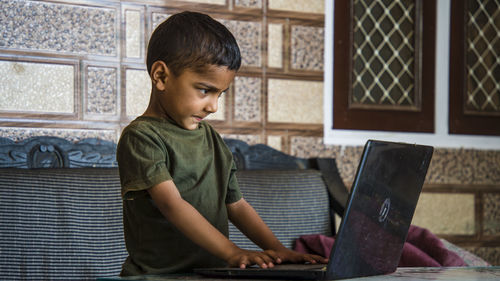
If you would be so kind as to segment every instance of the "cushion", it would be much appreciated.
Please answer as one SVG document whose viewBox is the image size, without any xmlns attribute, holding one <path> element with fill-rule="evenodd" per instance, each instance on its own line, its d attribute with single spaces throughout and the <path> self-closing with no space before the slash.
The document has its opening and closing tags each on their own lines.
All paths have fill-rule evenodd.
<svg viewBox="0 0 500 281">
<path fill-rule="evenodd" d="M 83 169 L 0 169 L 0 266 L 2 273 L 2 280 L 37 279 L 42 280 L 94 280 L 98 276 L 117 276 L 127 255 L 124 243 L 122 217 L 122 201 L 120 197 L 120 183 L 117 169 Z"/>
<path fill-rule="evenodd" d="M 318 234 L 331 235 L 331 227 L 329 211 L 329 201 L 326 187 L 320 172 L 316 170 L 242 170 L 237 172 L 238 183 L 245 199 L 252 205 L 281 242 L 288 248 L 293 248 L 293 243 L 299 236 L 307 234 Z M 260 249 L 230 223 L 230 238 L 237 246 L 247 249 L 256 250 Z"/>
</svg>

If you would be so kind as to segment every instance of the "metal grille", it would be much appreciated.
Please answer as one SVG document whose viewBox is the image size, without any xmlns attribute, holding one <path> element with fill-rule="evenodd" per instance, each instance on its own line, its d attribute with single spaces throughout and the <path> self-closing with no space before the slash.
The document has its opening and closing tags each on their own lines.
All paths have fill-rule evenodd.
<svg viewBox="0 0 500 281">
<path fill-rule="evenodd" d="M 397 109 L 420 108 L 420 98 L 416 81 L 420 75 L 414 70 L 419 69 L 418 52 L 416 37 L 416 25 L 417 4 L 410 0 L 354 0 L 353 7 L 353 58 L 352 91 L 350 98 L 350 107 L 384 108 L 388 107 Z"/>
<path fill-rule="evenodd" d="M 465 104 L 465 111 L 469 113 L 500 113 L 500 0 L 469 0 L 468 5 L 467 42 L 467 94 Z"/>
</svg>

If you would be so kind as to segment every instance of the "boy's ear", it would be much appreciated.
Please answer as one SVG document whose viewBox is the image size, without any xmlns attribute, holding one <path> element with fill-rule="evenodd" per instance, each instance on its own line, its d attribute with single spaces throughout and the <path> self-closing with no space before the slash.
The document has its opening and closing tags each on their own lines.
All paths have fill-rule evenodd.
<svg viewBox="0 0 500 281">
<path fill-rule="evenodd" d="M 157 61 L 153 63 L 151 70 L 151 76 L 152 82 L 154 87 L 161 91 L 165 90 L 166 86 L 166 83 L 169 75 L 169 71 L 167 66 L 166 65 L 163 61 Z"/>
</svg>

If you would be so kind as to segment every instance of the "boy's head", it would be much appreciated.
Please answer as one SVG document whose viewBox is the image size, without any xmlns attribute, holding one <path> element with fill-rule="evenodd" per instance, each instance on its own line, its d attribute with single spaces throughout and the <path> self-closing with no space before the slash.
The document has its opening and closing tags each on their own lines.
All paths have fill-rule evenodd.
<svg viewBox="0 0 500 281">
<path fill-rule="evenodd" d="M 147 65 L 148 73 L 151 74 L 152 64 L 157 61 L 163 61 L 171 72 L 178 77 L 186 68 L 196 72 L 203 71 L 208 65 L 225 66 L 230 70 L 237 71 L 241 64 L 241 57 L 239 48 L 234 37 L 228 29 L 223 25 L 209 16 L 201 13 L 187 11 L 171 16 L 157 27 L 153 33 L 149 42 L 147 54 Z"/>
</svg>

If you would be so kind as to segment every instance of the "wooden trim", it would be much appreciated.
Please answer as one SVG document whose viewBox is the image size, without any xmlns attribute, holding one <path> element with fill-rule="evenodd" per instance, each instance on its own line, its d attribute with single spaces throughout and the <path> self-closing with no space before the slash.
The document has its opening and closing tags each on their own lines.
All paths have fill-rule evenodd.
<svg viewBox="0 0 500 281">
<path fill-rule="evenodd" d="M 495 135 L 500 135 L 500 116 L 487 116 L 483 114 L 469 113 L 465 112 L 465 105 L 467 94 L 466 53 L 467 5 L 465 0 L 455 0 L 451 2 L 450 39 L 450 66 L 449 89 L 449 134 Z"/>
<path fill-rule="evenodd" d="M 352 30 L 345 26 L 352 26 L 352 7 L 348 1 L 335 1 L 334 44 L 334 80 L 333 129 L 350 129 L 396 131 L 417 132 L 434 132 L 434 83 L 436 13 L 436 1 L 422 1 L 423 22 L 421 35 L 415 36 L 422 36 L 422 43 L 421 47 L 422 53 L 421 85 L 415 88 L 420 87 L 422 94 L 421 110 L 417 111 L 413 110 L 406 111 L 398 110 L 371 110 L 356 108 L 349 108 L 350 78 L 352 71 L 351 61 L 352 57 Z"/>
</svg>

